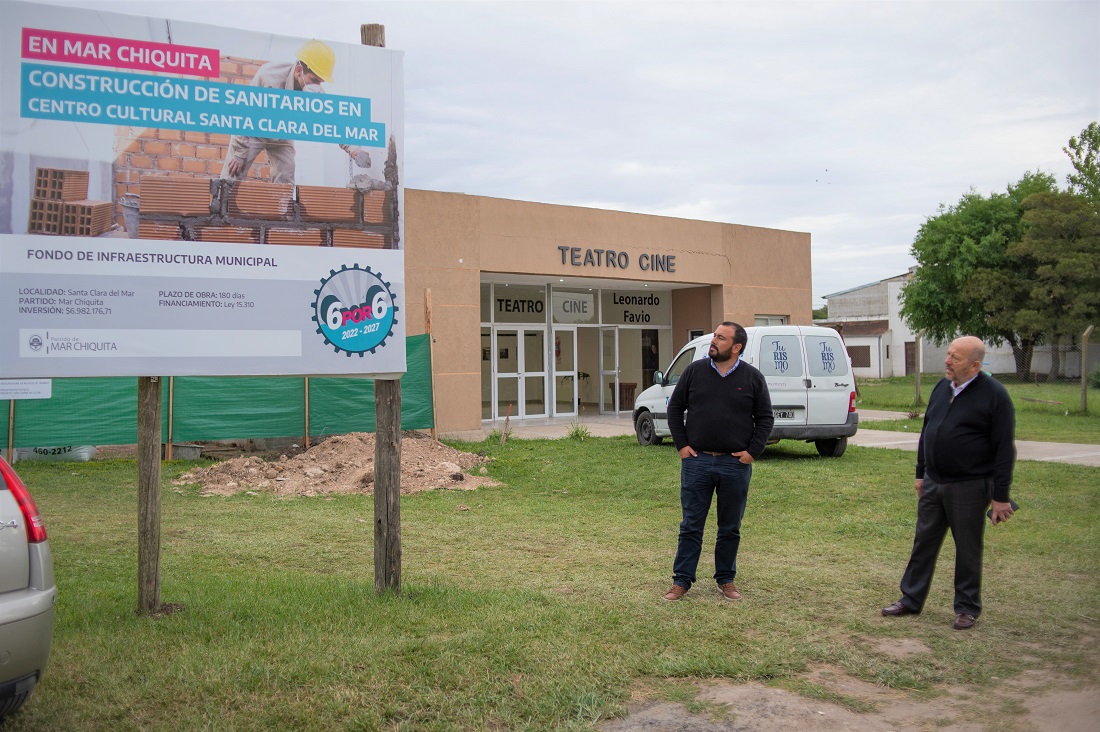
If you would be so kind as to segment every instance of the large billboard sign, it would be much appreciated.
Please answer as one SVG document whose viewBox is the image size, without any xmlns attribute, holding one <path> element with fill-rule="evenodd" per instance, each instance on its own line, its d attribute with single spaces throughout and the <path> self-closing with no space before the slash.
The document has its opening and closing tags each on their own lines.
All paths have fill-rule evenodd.
<svg viewBox="0 0 1100 732">
<path fill-rule="evenodd" d="M 0 30 L 0 378 L 166 375 L 398 374 L 404 372 L 403 141 L 402 55 L 390 50 L 141 17 L 0 0 L 4 22 Z"/>
</svg>

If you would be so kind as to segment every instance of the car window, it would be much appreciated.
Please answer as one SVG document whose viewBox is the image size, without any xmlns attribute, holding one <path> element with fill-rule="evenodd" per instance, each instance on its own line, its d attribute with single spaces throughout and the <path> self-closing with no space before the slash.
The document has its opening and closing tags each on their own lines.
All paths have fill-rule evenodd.
<svg viewBox="0 0 1100 732">
<path fill-rule="evenodd" d="M 763 337 L 760 344 L 759 363 L 759 369 L 764 376 L 803 377 L 803 370 L 801 340 L 798 335 L 768 335 Z"/>
<path fill-rule="evenodd" d="M 683 372 L 692 361 L 695 349 L 689 349 L 680 354 L 669 368 L 666 374 L 666 385 L 675 385 Z"/>
<path fill-rule="evenodd" d="M 809 375 L 814 376 L 844 376 L 848 374 L 848 364 L 843 344 L 837 336 L 808 336 L 806 340 L 807 354 L 807 360 L 809 364 Z"/>
</svg>

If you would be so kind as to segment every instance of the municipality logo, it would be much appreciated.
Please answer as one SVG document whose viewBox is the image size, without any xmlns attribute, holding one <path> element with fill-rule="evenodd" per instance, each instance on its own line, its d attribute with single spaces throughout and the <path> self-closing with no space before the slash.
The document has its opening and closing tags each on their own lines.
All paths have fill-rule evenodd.
<svg viewBox="0 0 1100 732">
<path fill-rule="evenodd" d="M 41 336 L 37 334 L 32 334 L 28 341 L 28 345 L 31 350 L 36 352 L 40 350 L 43 346 L 44 342 Z"/>
</svg>

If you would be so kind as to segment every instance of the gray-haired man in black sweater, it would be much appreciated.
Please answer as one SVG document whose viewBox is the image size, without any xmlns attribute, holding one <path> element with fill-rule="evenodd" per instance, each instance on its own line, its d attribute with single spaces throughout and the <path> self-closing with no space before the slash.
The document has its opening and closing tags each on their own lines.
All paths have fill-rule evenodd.
<svg viewBox="0 0 1100 732">
<path fill-rule="evenodd" d="M 734 584 L 741 523 L 745 509 L 753 462 L 764 450 L 774 423 L 769 392 L 764 378 L 758 370 L 740 359 L 747 342 L 746 330 L 736 323 L 724 322 L 715 329 L 708 358 L 693 362 L 682 373 L 668 404 L 669 429 L 681 458 L 681 489 L 682 519 L 673 571 L 673 585 L 663 597 L 671 602 L 681 599 L 695 581 L 695 574 L 701 551 L 703 531 L 713 496 L 717 495 L 718 529 L 714 555 L 716 583 L 725 599 L 736 600 L 742 597 Z"/>
<path fill-rule="evenodd" d="M 1014 512 L 1009 496 L 1015 459 L 1014 430 L 1014 407 L 1005 387 L 981 371 L 985 350 L 983 342 L 971 335 L 952 341 L 945 362 L 946 378 L 937 383 L 930 395 L 918 447 L 915 488 L 919 498 L 916 532 L 911 556 L 900 585 L 902 599 L 882 610 L 882 615 L 897 616 L 920 613 L 929 590 L 940 546 L 949 527 L 956 547 L 954 609 L 956 616 L 953 627 L 959 630 L 971 629 L 981 612 L 981 586 L 983 535 L 987 507 L 991 506 L 990 521 L 995 525 L 1010 518 Z"/>
</svg>

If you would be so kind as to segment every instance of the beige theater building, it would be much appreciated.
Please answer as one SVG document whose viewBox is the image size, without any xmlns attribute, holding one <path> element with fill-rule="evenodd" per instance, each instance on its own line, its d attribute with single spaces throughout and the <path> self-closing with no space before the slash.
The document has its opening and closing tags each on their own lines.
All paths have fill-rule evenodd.
<svg viewBox="0 0 1100 732">
<path fill-rule="evenodd" d="M 476 429 L 489 420 L 570 417 L 596 413 L 630 413 L 636 393 L 652 384 L 653 370 L 664 369 L 680 346 L 726 319 L 745 324 L 811 324 L 810 234 L 747 226 L 456 194 L 406 189 L 405 196 L 406 327 L 408 335 L 427 333 L 426 291 L 431 294 L 436 425 L 441 432 Z"/>
</svg>

